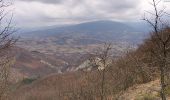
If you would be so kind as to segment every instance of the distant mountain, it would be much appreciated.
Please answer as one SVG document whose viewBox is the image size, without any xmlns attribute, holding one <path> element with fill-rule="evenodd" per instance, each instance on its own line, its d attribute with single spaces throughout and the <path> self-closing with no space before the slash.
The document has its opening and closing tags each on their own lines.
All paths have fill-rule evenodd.
<svg viewBox="0 0 170 100">
<path fill-rule="evenodd" d="M 77 24 L 69 25 L 60 27 L 58 26 L 50 26 L 39 28 L 38 27 L 36 31 L 35 27 L 34 29 L 30 29 L 29 28 L 30 32 L 27 31 L 29 30 L 25 31 L 28 33 L 34 32 L 36 32 L 34 33 L 42 31 L 42 33 L 48 32 L 53 33 L 57 33 L 63 31 L 88 31 L 92 32 L 105 31 L 123 31 L 125 30 L 130 31 L 134 30 L 133 27 L 127 25 L 123 23 L 111 21 L 92 21 L 94 22 L 89 22 Z M 22 32 L 24 32 L 23 30 Z"/>
<path fill-rule="evenodd" d="M 60 30 L 76 31 L 79 32 L 79 31 L 82 32 L 102 32 L 113 31 L 118 32 L 129 31 L 133 30 L 133 28 L 125 24 L 119 22 L 107 21 L 96 21 L 92 22 L 89 22 L 76 25 L 66 27 Z"/>
<path fill-rule="evenodd" d="M 147 32 L 148 34 L 151 30 L 151 28 L 149 24 L 143 21 L 138 21 L 140 22 L 126 22 L 126 24 L 132 27 L 138 31 L 145 33 L 147 36 Z"/>
<path fill-rule="evenodd" d="M 25 36 L 36 37 L 36 36 L 41 37 L 69 37 L 77 39 L 80 38 L 91 38 L 96 40 L 97 39 L 101 41 L 126 41 L 136 43 L 136 42 L 140 42 L 144 37 L 144 33 L 146 28 L 142 31 L 143 30 L 139 28 L 142 25 L 139 25 L 139 27 L 136 26 L 138 25 L 135 25 L 124 23 L 112 21 L 92 21 L 94 22 L 89 22 L 73 25 L 58 27 L 57 25 L 56 27 L 54 26 L 49 27 L 24 33 Z"/>
</svg>

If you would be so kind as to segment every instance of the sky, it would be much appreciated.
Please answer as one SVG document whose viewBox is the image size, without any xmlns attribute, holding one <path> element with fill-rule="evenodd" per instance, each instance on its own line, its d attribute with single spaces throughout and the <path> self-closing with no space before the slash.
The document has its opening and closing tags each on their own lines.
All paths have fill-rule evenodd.
<svg viewBox="0 0 170 100">
<path fill-rule="evenodd" d="M 14 17 L 14 22 L 19 26 L 28 27 L 57 25 L 67 24 L 71 24 L 84 22 L 98 20 L 104 20 L 125 21 L 139 21 L 143 16 L 145 12 L 145 10 L 150 11 L 152 6 L 148 3 L 152 0 L 12 0 L 13 4 L 10 9 L 13 9 Z M 163 6 L 166 6 L 166 11 L 170 11 L 168 7 L 169 5 L 170 7 L 170 0 L 163 3 Z"/>
</svg>

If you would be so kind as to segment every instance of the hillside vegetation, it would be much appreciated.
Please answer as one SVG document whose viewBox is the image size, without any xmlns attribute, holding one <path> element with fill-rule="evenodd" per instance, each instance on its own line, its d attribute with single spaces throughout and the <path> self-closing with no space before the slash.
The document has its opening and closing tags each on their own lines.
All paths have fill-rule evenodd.
<svg viewBox="0 0 170 100">
<path fill-rule="evenodd" d="M 92 64 L 88 66 L 93 66 L 94 69 L 89 71 L 85 70 L 80 71 L 76 72 L 61 74 L 56 74 L 50 75 L 44 78 L 37 79 L 29 84 L 22 85 L 16 90 L 12 91 L 10 100 L 118 100 L 154 100 L 159 99 L 159 92 L 160 90 L 158 85 L 160 81 L 153 81 L 159 79 L 159 72 L 157 65 L 158 64 L 152 63 L 152 57 L 149 50 L 151 44 L 152 43 L 148 42 L 153 40 L 154 35 L 149 38 L 145 40 L 143 44 L 139 45 L 138 49 L 130 51 L 128 51 L 123 55 L 116 59 L 113 59 L 110 53 L 112 53 L 112 50 L 109 45 L 104 46 L 97 54 L 92 54 L 90 58 L 91 63 Z M 152 92 L 148 92 L 152 85 L 156 85 L 156 94 L 154 93 L 154 97 L 149 96 L 153 94 Z M 142 99 L 141 95 L 147 98 L 156 98 L 156 99 Z M 104 69 L 99 67 L 105 66 L 103 65 L 108 65 Z M 100 63 L 96 62 L 96 56 L 100 62 Z M 148 83 L 145 85 L 138 86 L 138 84 L 144 84 Z M 169 28 L 165 29 L 169 32 Z M 132 90 L 133 86 L 135 89 Z M 154 82 L 147 83 L 151 81 Z M 138 92 L 143 91 L 145 92 Z M 137 88 L 134 87 L 137 86 Z M 139 94 L 139 99 L 138 97 Z"/>
</svg>

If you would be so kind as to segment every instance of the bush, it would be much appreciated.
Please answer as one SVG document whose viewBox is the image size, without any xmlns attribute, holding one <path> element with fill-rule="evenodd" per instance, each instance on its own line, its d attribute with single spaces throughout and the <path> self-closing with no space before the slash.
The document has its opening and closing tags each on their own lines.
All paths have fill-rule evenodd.
<svg viewBox="0 0 170 100">
<path fill-rule="evenodd" d="M 158 100 L 158 97 L 154 96 L 156 95 L 147 94 L 143 94 L 143 95 L 136 97 L 136 99 L 134 100 Z"/>
<path fill-rule="evenodd" d="M 37 79 L 35 78 L 25 78 L 22 80 L 22 84 L 30 84 Z"/>
<path fill-rule="evenodd" d="M 167 86 L 165 89 L 165 94 L 169 96 L 170 94 L 170 86 Z"/>
</svg>

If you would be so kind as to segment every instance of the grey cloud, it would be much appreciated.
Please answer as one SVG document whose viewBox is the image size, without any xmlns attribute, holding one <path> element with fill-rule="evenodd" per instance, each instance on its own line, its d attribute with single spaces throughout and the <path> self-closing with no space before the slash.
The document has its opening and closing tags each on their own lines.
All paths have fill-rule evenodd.
<svg viewBox="0 0 170 100">
<path fill-rule="evenodd" d="M 138 7 L 140 1 L 134 0 L 108 0 L 107 2 L 103 3 L 104 5 L 103 4 L 102 9 L 106 9 L 104 10 L 108 12 L 114 12 L 112 13 L 116 12 L 120 12 L 127 11 L 131 9 L 136 9 L 136 7 Z M 102 0 L 104 1 L 106 0 Z"/>
<path fill-rule="evenodd" d="M 140 13 L 138 8 L 142 0 L 16 0 L 19 1 L 25 1 L 21 3 L 33 2 L 33 1 L 45 4 L 47 5 L 47 8 L 50 13 L 51 9 L 52 11 L 56 8 L 55 7 L 62 7 L 59 12 L 57 9 L 53 12 L 50 14 L 46 12 L 45 14 L 43 9 L 37 12 L 38 13 L 33 13 L 36 11 L 29 11 L 31 12 L 30 15 L 33 14 L 31 13 L 36 14 L 34 18 L 29 18 L 32 20 L 34 20 L 33 23 L 36 21 L 45 22 L 43 23 L 53 22 L 64 21 L 62 22 L 75 21 L 79 22 L 84 21 L 109 19 L 115 19 L 126 20 L 134 16 L 139 15 L 139 13 Z M 53 4 L 54 7 L 53 8 L 48 8 L 48 4 Z M 27 20 L 28 19 L 23 20 L 26 22 Z M 55 12 L 56 11 L 56 14 L 54 14 Z M 37 4 L 36 4 L 37 6 L 39 5 Z M 34 8 L 37 9 L 37 7 Z M 21 8 L 20 8 L 21 10 L 23 9 Z M 36 23 L 39 24 L 39 22 Z M 30 22 L 32 21 L 27 21 Z M 30 6 L 31 8 L 31 5 Z"/>
<path fill-rule="evenodd" d="M 31 2 L 35 2 L 33 1 L 38 2 L 51 4 L 60 4 L 64 1 L 62 0 L 17 0 L 20 1 Z"/>
</svg>

